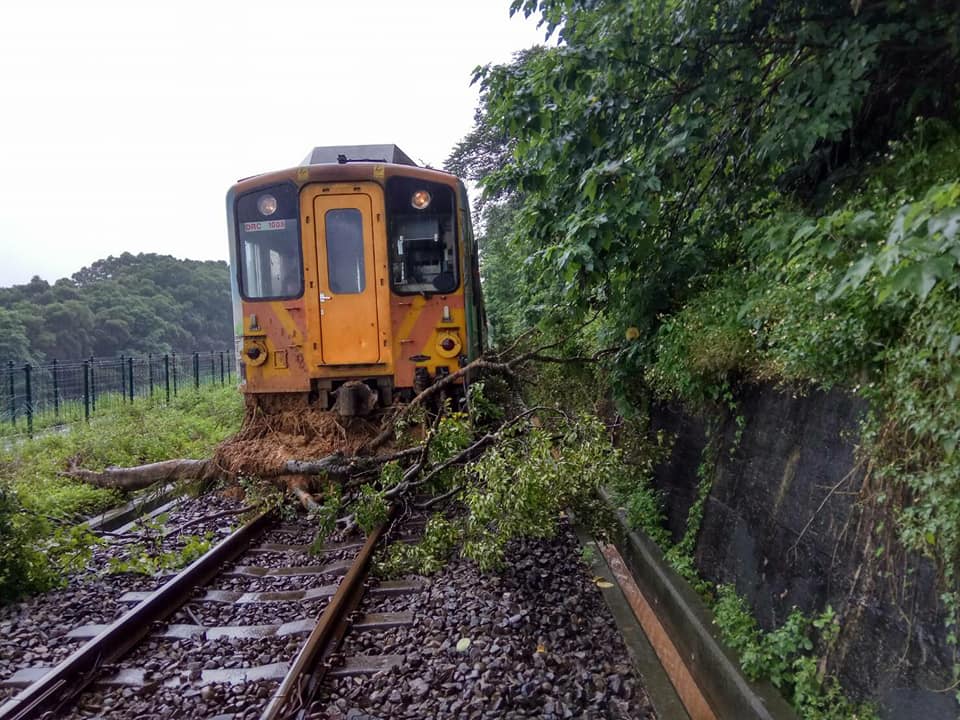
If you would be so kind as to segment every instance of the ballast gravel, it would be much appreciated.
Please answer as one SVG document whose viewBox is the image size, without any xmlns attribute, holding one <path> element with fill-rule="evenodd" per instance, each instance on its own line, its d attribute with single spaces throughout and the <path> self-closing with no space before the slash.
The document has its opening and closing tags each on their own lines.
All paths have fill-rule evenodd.
<svg viewBox="0 0 960 720">
<path fill-rule="evenodd" d="M 651 719 L 656 716 L 634 671 L 619 632 L 591 576 L 585 571 L 572 530 L 565 526 L 554 540 L 511 542 L 502 574 L 481 574 L 472 563 L 457 560 L 429 581 L 421 593 L 388 598 L 367 595 L 362 606 L 366 612 L 414 611 L 414 624 L 377 633 L 350 633 L 343 648 L 343 655 L 402 654 L 401 665 L 374 675 L 330 679 L 309 717 L 319 720 L 386 720 L 390 718 L 612 718 Z"/>
<path fill-rule="evenodd" d="M 422 591 L 397 595 L 368 594 L 361 609 L 367 613 L 413 612 L 413 625 L 378 632 L 353 630 L 347 635 L 343 655 L 398 655 L 403 659 L 397 667 L 372 675 L 329 678 L 309 716 L 318 720 L 386 720 L 390 718 L 633 718 L 649 720 L 655 716 L 597 587 L 579 559 L 579 547 L 566 525 L 554 540 L 511 542 L 504 571 L 498 574 L 483 574 L 470 562 L 458 560 L 431 578 L 418 578 Z M 290 663 L 305 638 L 303 634 L 261 639 L 148 639 L 116 666 L 145 668 L 149 675 L 146 687 L 89 688 L 66 716 L 73 718 L 258 718 L 276 687 L 277 682 L 204 683 L 203 670 Z M 111 621 L 130 606 L 115 601 L 123 591 L 152 589 L 159 580 L 123 575 L 83 581 L 68 589 L 0 612 L 0 678 L 26 665 L 51 664 L 77 646 L 55 639 L 80 624 Z M 195 600 L 175 613 L 169 622 L 213 626 L 273 624 L 319 616 L 327 600 L 235 604 Z M 338 577 L 325 575 L 255 578 L 219 576 L 209 587 L 248 591 L 302 589 L 336 582 Z M 237 564 L 273 567 L 319 565 L 352 558 L 358 548 L 346 546 L 317 556 L 306 552 L 248 552 Z M 261 541 L 294 545 L 310 544 L 312 528 L 291 524 L 268 533 Z"/>
<path fill-rule="evenodd" d="M 127 591 L 153 591 L 165 581 L 165 576 L 148 577 L 129 573 L 107 574 L 111 559 L 127 559 L 132 545 L 158 542 L 164 550 L 175 549 L 182 540 L 176 532 L 161 537 L 162 532 L 192 523 L 183 530 L 184 534 L 202 536 L 209 532 L 214 542 L 229 533 L 231 523 L 239 522 L 236 516 L 213 516 L 242 507 L 242 503 L 214 494 L 209 494 L 182 501 L 168 512 L 165 522 L 149 521 L 130 528 L 121 536 L 104 535 L 104 544 L 95 548 L 90 561 L 84 570 L 67 578 L 67 586 L 0 608 L 0 680 L 8 678 L 22 668 L 55 665 L 68 657 L 82 643 L 66 640 L 63 636 L 82 625 L 111 623 L 133 606 L 118 600 Z M 0 701 L 17 694 L 16 688 L 0 687 Z"/>
</svg>

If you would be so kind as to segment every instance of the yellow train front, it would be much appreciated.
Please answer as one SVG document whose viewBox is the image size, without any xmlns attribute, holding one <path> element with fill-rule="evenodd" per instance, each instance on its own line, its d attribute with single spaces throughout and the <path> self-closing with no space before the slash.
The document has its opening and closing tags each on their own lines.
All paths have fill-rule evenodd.
<svg viewBox="0 0 960 720">
<path fill-rule="evenodd" d="M 442 376 L 455 371 L 482 351 L 484 319 L 477 255 L 464 183 L 448 173 L 419 167 L 395 146 L 315 147 L 301 166 L 242 180 L 230 189 L 227 198 L 234 317 L 243 391 L 264 407 L 279 401 L 288 407 L 303 402 L 325 409 L 334 405 L 342 415 L 357 415 L 408 397 Z"/>
</svg>

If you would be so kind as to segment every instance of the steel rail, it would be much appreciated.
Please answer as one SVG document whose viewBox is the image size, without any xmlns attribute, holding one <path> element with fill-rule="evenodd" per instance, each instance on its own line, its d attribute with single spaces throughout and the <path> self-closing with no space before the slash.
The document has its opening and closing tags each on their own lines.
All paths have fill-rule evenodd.
<svg viewBox="0 0 960 720">
<path fill-rule="evenodd" d="M 230 535 L 126 613 L 108 628 L 85 644 L 62 662 L 0 707 L 0 720 L 28 720 L 60 706 L 80 692 L 93 681 L 101 667 L 117 661 L 149 633 L 152 624 L 170 615 L 190 599 L 194 590 L 206 583 L 221 571 L 223 565 L 239 556 L 256 537 L 273 521 L 273 511 L 268 509 Z"/>
<path fill-rule="evenodd" d="M 83 522 L 91 532 L 100 533 L 123 532 L 125 528 L 139 520 L 153 517 L 163 512 L 185 496 L 178 492 L 175 484 L 169 483 L 158 491 L 154 490 L 141 495 L 122 506 L 109 509 L 101 513 L 89 517 Z"/>
<path fill-rule="evenodd" d="M 329 657 L 339 646 L 349 626 L 348 617 L 358 606 L 364 594 L 366 580 L 373 552 L 380 539 L 392 524 L 395 514 L 395 505 L 387 521 L 380 525 L 369 535 L 347 574 L 343 578 L 335 593 L 323 611 L 309 637 L 301 648 L 285 678 L 274 693 L 259 720 L 275 720 L 304 715 L 323 678 L 324 668 L 321 661 Z"/>
</svg>

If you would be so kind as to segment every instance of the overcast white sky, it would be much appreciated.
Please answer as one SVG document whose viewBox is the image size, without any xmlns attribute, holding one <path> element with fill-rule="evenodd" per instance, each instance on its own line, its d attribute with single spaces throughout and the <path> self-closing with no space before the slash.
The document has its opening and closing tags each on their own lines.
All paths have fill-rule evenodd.
<svg viewBox="0 0 960 720">
<path fill-rule="evenodd" d="M 509 0 L 269 0 L 165 0 L 152 4 L 128 0 L 32 0 L 5 4 L 0 33 L 0 286 L 26 282 L 35 274 L 51 282 L 105 256 L 124 252 L 156 252 L 197 259 L 227 259 L 224 193 L 237 178 L 297 165 L 314 145 L 395 143 L 416 160 L 438 166 L 471 127 L 478 89 L 469 86 L 472 68 L 482 63 L 507 61 L 515 51 L 543 41 L 534 21 L 508 15 Z"/>
</svg>

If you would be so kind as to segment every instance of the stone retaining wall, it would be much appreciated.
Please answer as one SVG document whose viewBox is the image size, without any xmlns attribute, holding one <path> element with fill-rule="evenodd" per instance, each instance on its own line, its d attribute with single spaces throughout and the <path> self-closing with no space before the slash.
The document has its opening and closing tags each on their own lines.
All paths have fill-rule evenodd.
<svg viewBox="0 0 960 720">
<path fill-rule="evenodd" d="M 747 421 L 737 444 L 737 424 L 729 412 L 719 425 L 720 449 L 712 472 L 713 482 L 696 549 L 696 562 L 703 576 L 717 583 L 733 583 L 750 602 L 761 625 L 768 629 L 783 622 L 793 606 L 814 614 L 829 604 L 839 613 L 843 629 L 830 659 L 849 690 L 858 697 L 876 700 L 884 718 L 957 719 L 959 710 L 953 692 L 936 692 L 950 685 L 954 653 L 947 640 L 932 563 L 898 550 L 893 539 L 893 521 L 887 517 L 880 533 L 874 504 L 861 501 L 875 492 L 874 481 L 855 460 L 859 420 L 867 408 L 863 400 L 840 390 L 796 395 L 766 386 L 748 388 L 739 399 L 738 413 Z M 698 483 L 697 470 L 707 441 L 706 422 L 674 407 L 662 406 L 652 410 L 653 427 L 676 435 L 671 459 L 657 470 L 655 484 L 665 493 L 669 528 L 677 540 L 682 535 Z"/>
</svg>

